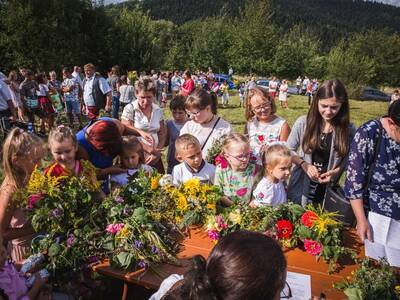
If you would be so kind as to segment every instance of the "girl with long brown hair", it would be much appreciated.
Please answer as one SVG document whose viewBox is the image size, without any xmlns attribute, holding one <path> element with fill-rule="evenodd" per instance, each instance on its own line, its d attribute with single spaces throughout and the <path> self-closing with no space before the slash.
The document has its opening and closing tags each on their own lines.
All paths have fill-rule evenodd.
<svg viewBox="0 0 400 300">
<path fill-rule="evenodd" d="M 295 123 L 287 142 L 288 147 L 292 150 L 298 152 L 292 159 L 295 166 L 290 181 L 288 189 L 288 198 L 297 203 L 304 205 L 308 203 L 322 203 L 324 199 L 326 190 L 326 185 L 333 179 L 340 175 L 341 166 L 346 163 L 348 155 L 350 143 L 354 135 L 355 129 L 354 125 L 349 122 L 349 102 L 347 93 L 343 84 L 337 79 L 332 79 L 324 82 L 316 93 L 310 107 L 308 114 L 299 118 Z"/>
</svg>

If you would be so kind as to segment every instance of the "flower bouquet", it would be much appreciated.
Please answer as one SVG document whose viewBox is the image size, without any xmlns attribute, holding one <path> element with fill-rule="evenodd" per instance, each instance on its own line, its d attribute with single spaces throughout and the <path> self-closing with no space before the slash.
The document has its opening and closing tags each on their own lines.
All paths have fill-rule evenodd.
<svg viewBox="0 0 400 300">
<path fill-rule="evenodd" d="M 216 165 L 216 163 L 215 159 L 219 156 L 222 151 L 223 142 L 224 142 L 226 135 L 223 135 L 218 139 L 213 142 L 212 147 L 208 150 L 206 159 L 208 163 L 215 165 Z"/>
<path fill-rule="evenodd" d="M 367 258 L 358 262 L 359 268 L 352 272 L 352 278 L 348 277 L 339 283 L 335 283 L 334 286 L 336 289 L 343 290 L 349 300 L 381 299 L 383 300 L 400 299 L 400 288 L 399 275 L 397 275 L 397 279 L 393 268 L 388 263 L 385 259 L 381 259 L 377 264 L 373 262 Z"/>
<path fill-rule="evenodd" d="M 241 229 L 262 232 L 280 241 L 282 246 L 289 249 L 300 246 L 308 253 L 318 258 L 322 257 L 325 261 L 329 263 L 329 272 L 333 272 L 337 266 L 337 261 L 343 256 L 349 254 L 354 254 L 352 250 L 343 246 L 341 234 L 342 224 L 335 219 L 337 214 L 329 212 L 324 212 L 322 208 L 316 208 L 309 206 L 305 209 L 299 205 L 291 203 L 287 203 L 276 207 L 268 206 L 264 206 L 256 208 L 241 206 L 230 208 L 217 216 L 209 216 L 206 228 L 208 234 L 211 239 L 216 240 L 230 232 Z"/>
<path fill-rule="evenodd" d="M 27 186 L 27 215 L 30 220 L 35 231 L 42 234 L 32 242 L 33 251 L 46 254 L 47 263 L 46 267 L 52 275 L 53 280 L 61 284 L 67 282 L 91 262 L 91 257 L 101 255 L 98 239 L 101 234 L 101 218 L 98 211 L 93 209 L 96 205 L 94 194 L 100 186 L 98 182 L 93 180 L 90 172 L 85 172 L 78 178 L 74 176 L 51 176 L 53 166 L 45 175 L 40 169 L 35 169 Z"/>
</svg>

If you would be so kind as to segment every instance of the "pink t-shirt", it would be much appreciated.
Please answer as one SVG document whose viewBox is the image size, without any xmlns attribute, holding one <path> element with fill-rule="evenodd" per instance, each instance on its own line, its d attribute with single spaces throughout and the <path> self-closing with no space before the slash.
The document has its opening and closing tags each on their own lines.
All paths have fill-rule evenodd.
<svg viewBox="0 0 400 300">
<path fill-rule="evenodd" d="M 25 277 L 17 271 L 12 263 L 6 262 L 3 268 L 0 269 L 0 287 L 5 293 L 8 296 L 9 300 L 30 300 L 30 298 L 26 295 L 28 291 L 28 286 L 27 288 Z"/>
</svg>

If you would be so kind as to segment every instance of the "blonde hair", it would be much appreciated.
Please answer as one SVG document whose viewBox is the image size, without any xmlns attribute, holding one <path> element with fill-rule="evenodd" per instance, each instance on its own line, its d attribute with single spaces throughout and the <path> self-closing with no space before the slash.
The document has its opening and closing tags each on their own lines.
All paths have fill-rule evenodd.
<svg viewBox="0 0 400 300">
<path fill-rule="evenodd" d="M 267 146 L 263 153 L 262 157 L 262 161 L 264 169 L 266 171 L 267 167 L 274 168 L 274 167 L 285 159 L 291 159 L 292 154 L 288 147 L 282 143 L 276 143 L 269 146 Z"/>
<path fill-rule="evenodd" d="M 94 64 L 90 63 L 88 63 L 84 65 L 84 70 L 89 69 L 95 70 L 95 68 Z"/>
<path fill-rule="evenodd" d="M 134 136 L 126 136 L 122 137 L 122 148 L 121 153 L 127 153 L 124 151 L 130 151 L 135 152 L 139 154 L 139 163 L 140 165 L 145 163 L 144 150 L 144 149 L 138 138 Z"/>
<path fill-rule="evenodd" d="M 33 134 L 18 128 L 14 128 L 8 135 L 3 145 L 3 169 L 4 175 L 16 189 L 22 187 L 24 178 L 13 165 L 13 161 L 16 157 L 19 158 L 26 157 L 42 153 L 43 149 L 43 144 L 40 138 Z M 28 174 L 22 174 L 25 176 Z"/>
<path fill-rule="evenodd" d="M 249 141 L 247 137 L 245 135 L 237 133 L 231 133 L 224 139 L 222 147 L 222 152 L 225 153 L 229 148 L 232 144 L 236 144 L 234 145 L 240 144 L 244 144 L 249 146 Z"/>
<path fill-rule="evenodd" d="M 190 134 L 183 134 L 176 139 L 175 144 L 175 148 L 177 152 L 181 149 L 183 149 L 185 150 L 191 146 L 199 146 L 200 148 L 200 144 L 197 138 L 194 136 Z"/>
<path fill-rule="evenodd" d="M 76 137 L 71 128 L 68 127 L 64 125 L 61 125 L 51 130 L 49 134 L 48 140 L 49 148 L 53 142 L 58 142 L 60 143 L 69 138 L 72 142 L 73 146 L 77 146 L 77 141 Z"/>
<path fill-rule="evenodd" d="M 256 96 L 258 96 L 271 103 L 271 115 L 275 114 L 277 110 L 275 102 L 272 100 L 270 96 L 268 91 L 264 88 L 256 87 L 252 87 L 254 88 L 249 89 L 245 100 L 245 116 L 247 121 L 251 120 L 255 115 L 252 108 L 251 103 L 251 99 Z"/>
</svg>

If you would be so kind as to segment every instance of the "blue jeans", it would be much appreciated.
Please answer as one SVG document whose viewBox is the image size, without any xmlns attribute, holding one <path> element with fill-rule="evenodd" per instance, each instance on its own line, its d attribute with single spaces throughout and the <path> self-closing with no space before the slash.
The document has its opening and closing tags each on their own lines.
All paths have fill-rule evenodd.
<svg viewBox="0 0 400 300">
<path fill-rule="evenodd" d="M 120 103 L 119 98 L 121 97 L 117 96 L 112 96 L 112 118 L 119 119 L 119 109 Z"/>
</svg>

